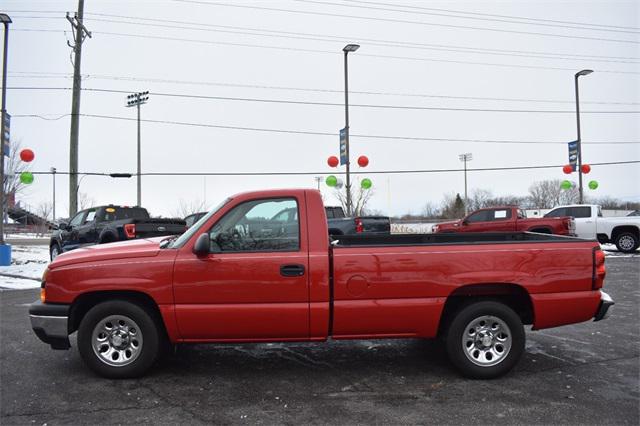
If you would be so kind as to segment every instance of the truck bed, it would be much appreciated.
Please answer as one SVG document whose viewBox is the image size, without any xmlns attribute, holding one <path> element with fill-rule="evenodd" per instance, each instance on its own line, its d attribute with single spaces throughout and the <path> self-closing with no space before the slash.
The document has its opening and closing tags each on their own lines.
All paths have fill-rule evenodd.
<svg viewBox="0 0 640 426">
<path fill-rule="evenodd" d="M 498 232 L 496 233 L 452 233 L 430 234 L 401 234 L 389 235 L 361 234 L 355 235 L 335 236 L 332 240 L 332 246 L 337 247 L 368 246 L 374 247 L 379 246 L 452 245 L 460 244 L 464 245 L 473 244 L 492 244 L 526 242 L 534 243 L 539 242 L 545 243 L 550 242 L 569 242 L 584 241 L 578 238 L 549 234 L 522 232 Z"/>
</svg>

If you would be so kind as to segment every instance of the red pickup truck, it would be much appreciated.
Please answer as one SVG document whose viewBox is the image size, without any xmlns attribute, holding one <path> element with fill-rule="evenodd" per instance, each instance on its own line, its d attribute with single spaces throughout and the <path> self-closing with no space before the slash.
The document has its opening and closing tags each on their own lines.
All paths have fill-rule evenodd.
<svg viewBox="0 0 640 426">
<path fill-rule="evenodd" d="M 58 256 L 47 269 L 42 280 L 41 299 L 29 307 L 33 332 L 54 349 L 69 349 L 69 334 L 76 332 L 79 352 L 88 366 L 102 376 L 114 378 L 133 377 L 145 373 L 169 344 L 212 342 L 221 343 L 390 338 L 443 338 L 452 363 L 470 378 L 492 378 L 510 371 L 525 349 L 524 323 L 539 329 L 604 318 L 614 301 L 601 290 L 605 276 L 604 255 L 597 242 L 534 233 L 505 233 L 344 236 L 330 241 L 322 200 L 319 191 L 302 189 L 250 192 L 231 197 L 202 218 L 179 237 L 129 241 L 82 248 Z M 298 214 L 284 215 L 280 224 L 272 219 L 279 211 L 295 208 Z"/>
<path fill-rule="evenodd" d="M 573 218 L 568 216 L 556 217 L 526 218 L 526 212 L 516 206 L 502 206 L 482 209 L 472 212 L 462 219 L 455 221 L 440 223 L 436 225 L 432 228 L 433 232 L 438 233 L 469 232 L 500 232 L 504 231 L 511 232 L 522 231 L 562 235 L 575 236 L 575 222 Z"/>
</svg>

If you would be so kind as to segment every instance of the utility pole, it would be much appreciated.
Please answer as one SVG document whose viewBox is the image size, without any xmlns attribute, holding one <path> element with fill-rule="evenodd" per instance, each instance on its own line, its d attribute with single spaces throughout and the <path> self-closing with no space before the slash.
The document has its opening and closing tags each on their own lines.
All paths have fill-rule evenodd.
<svg viewBox="0 0 640 426">
<path fill-rule="evenodd" d="M 72 18 L 67 12 L 66 18 L 70 23 L 74 31 L 74 44 L 67 42 L 74 52 L 74 70 L 72 100 L 70 139 L 69 195 L 69 213 L 72 217 L 77 211 L 78 152 L 79 146 L 79 121 L 81 90 L 81 65 L 82 45 L 86 36 L 91 38 L 91 34 L 83 24 L 84 0 L 78 0 L 78 10 Z"/>
<path fill-rule="evenodd" d="M 5 162 L 5 143 L 10 142 L 4 138 L 7 136 L 7 128 L 6 128 L 8 116 L 6 110 L 6 89 L 7 69 L 8 47 L 8 42 L 9 24 L 13 22 L 8 15 L 1 13 L 0 20 L 4 27 L 4 38 L 2 68 L 2 82 L 0 118 L 0 211 L 0 265 L 7 266 L 11 264 L 11 250 L 10 246 L 5 245 L 4 234 L 5 210 L 5 170 L 4 166 Z"/>
<path fill-rule="evenodd" d="M 317 176 L 313 179 L 315 179 L 317 183 L 317 188 L 320 192 L 320 188 L 321 182 L 323 178 L 322 176 Z"/>
<path fill-rule="evenodd" d="M 577 127 L 577 139 L 578 163 L 577 168 L 579 179 L 579 204 L 583 204 L 584 197 L 583 190 L 582 154 L 581 141 L 580 113 L 579 106 L 579 95 L 578 78 L 581 76 L 585 76 L 590 74 L 594 71 L 586 69 L 578 72 L 574 75 L 575 85 L 576 113 Z"/>
<path fill-rule="evenodd" d="M 464 199 L 465 205 L 465 214 L 468 213 L 468 199 L 467 178 L 467 162 L 472 160 L 472 153 L 466 153 L 464 154 L 460 154 L 459 156 L 460 162 L 461 160 L 464 164 L 464 187 L 465 201 Z"/>
<path fill-rule="evenodd" d="M 348 53 L 357 51 L 360 46 L 356 44 L 348 44 L 343 48 L 344 56 L 345 105 L 345 134 L 346 156 L 346 200 L 347 216 L 352 216 L 352 210 L 351 187 L 350 174 L 350 163 L 349 140 L 349 115 L 348 92 Z"/>
<path fill-rule="evenodd" d="M 57 170 L 55 167 L 51 167 L 50 171 L 51 171 L 52 175 L 53 185 L 53 200 L 52 204 L 53 216 L 52 221 L 55 222 L 56 216 L 56 174 Z"/>
<path fill-rule="evenodd" d="M 148 101 L 149 97 L 149 92 L 145 91 L 131 94 L 127 96 L 127 107 L 131 107 L 135 106 L 137 109 L 137 206 L 140 207 L 141 205 L 141 151 L 140 110 L 140 106 Z"/>
</svg>

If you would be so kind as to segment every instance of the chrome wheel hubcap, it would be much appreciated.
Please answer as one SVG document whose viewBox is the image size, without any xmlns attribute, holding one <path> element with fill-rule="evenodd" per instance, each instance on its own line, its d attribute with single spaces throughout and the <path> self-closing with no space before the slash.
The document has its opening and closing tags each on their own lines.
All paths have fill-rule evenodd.
<svg viewBox="0 0 640 426">
<path fill-rule="evenodd" d="M 463 351 L 468 359 L 474 364 L 483 367 L 488 367 L 496 365 L 503 361 L 506 357 L 511 349 L 512 341 L 511 331 L 505 322 L 496 317 L 486 315 L 477 318 L 473 320 L 468 324 L 462 337 L 462 342 Z"/>
<path fill-rule="evenodd" d="M 112 315 L 101 320 L 95 327 L 92 334 L 92 345 L 94 352 L 99 359 L 106 364 L 111 366 L 120 367 L 130 364 L 139 356 L 143 343 L 143 337 L 136 322 L 126 316 L 120 315 Z"/>
<path fill-rule="evenodd" d="M 619 239 L 619 243 L 620 247 L 624 250 L 631 250 L 633 247 L 635 242 L 633 238 L 629 236 L 624 236 Z"/>
</svg>

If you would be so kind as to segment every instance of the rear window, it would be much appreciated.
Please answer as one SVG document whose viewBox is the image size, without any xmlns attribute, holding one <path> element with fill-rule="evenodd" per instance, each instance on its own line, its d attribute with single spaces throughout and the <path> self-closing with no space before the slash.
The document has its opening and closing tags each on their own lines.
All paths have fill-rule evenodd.
<svg viewBox="0 0 640 426">
<path fill-rule="evenodd" d="M 569 216 L 573 216 L 575 218 L 590 218 L 591 216 L 591 207 L 589 206 L 582 206 L 578 207 L 571 207 L 569 210 Z"/>
<path fill-rule="evenodd" d="M 104 208 L 104 221 L 111 221 L 127 219 L 148 219 L 149 215 L 146 209 L 138 207 L 112 207 L 108 207 Z"/>
</svg>

